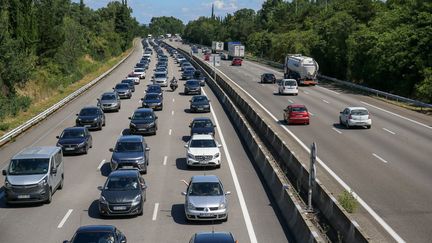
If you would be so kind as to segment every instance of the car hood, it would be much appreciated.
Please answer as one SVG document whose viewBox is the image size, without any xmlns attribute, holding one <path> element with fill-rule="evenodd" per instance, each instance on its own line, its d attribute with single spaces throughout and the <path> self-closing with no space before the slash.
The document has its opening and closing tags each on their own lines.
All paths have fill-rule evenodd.
<svg viewBox="0 0 432 243">
<path fill-rule="evenodd" d="M 189 148 L 188 152 L 194 155 L 212 155 L 212 156 L 217 153 L 219 153 L 219 148 L 215 147 L 217 148 Z"/>
<path fill-rule="evenodd" d="M 80 137 L 78 138 L 60 138 L 58 141 L 59 144 L 79 144 L 85 142 L 85 138 Z"/>
<path fill-rule="evenodd" d="M 98 115 L 83 116 L 82 117 L 81 115 L 77 117 L 84 120 L 92 120 L 99 117 L 98 116 Z"/>
<path fill-rule="evenodd" d="M 102 100 L 101 99 L 100 104 L 113 104 L 117 103 L 117 100 Z"/>
<path fill-rule="evenodd" d="M 223 196 L 189 196 L 188 199 L 189 203 L 191 203 L 196 207 L 220 207 L 218 206 L 222 203 L 225 203 L 225 196 L 221 195 Z"/>
<path fill-rule="evenodd" d="M 37 174 L 33 175 L 9 175 L 7 176 L 7 180 L 13 185 L 27 185 L 36 184 L 40 182 L 46 175 L 47 174 Z"/>
<path fill-rule="evenodd" d="M 203 134 L 214 133 L 214 129 L 211 127 L 202 127 L 198 128 L 192 128 L 192 133 L 198 133 Z"/>
<path fill-rule="evenodd" d="M 142 101 L 145 103 L 158 103 L 163 102 L 159 99 L 146 99 Z"/>
<path fill-rule="evenodd" d="M 140 190 L 105 190 L 100 194 L 110 203 L 131 203 L 135 198 L 137 196 L 141 194 Z"/>
<path fill-rule="evenodd" d="M 134 160 L 143 159 L 144 155 L 144 153 L 142 152 L 114 152 L 112 156 L 113 159 L 117 161 L 122 160 Z"/>
<path fill-rule="evenodd" d="M 145 120 L 131 120 L 132 123 L 137 124 L 149 124 L 155 122 L 155 120 L 149 119 Z"/>
<path fill-rule="evenodd" d="M 186 85 L 187 88 L 193 89 L 200 88 L 200 85 Z"/>
<path fill-rule="evenodd" d="M 199 102 L 193 102 L 190 104 L 197 106 L 209 105 L 209 102 L 207 101 L 201 101 Z"/>
<path fill-rule="evenodd" d="M 128 89 L 114 89 L 118 92 L 127 92 L 130 90 Z"/>
</svg>

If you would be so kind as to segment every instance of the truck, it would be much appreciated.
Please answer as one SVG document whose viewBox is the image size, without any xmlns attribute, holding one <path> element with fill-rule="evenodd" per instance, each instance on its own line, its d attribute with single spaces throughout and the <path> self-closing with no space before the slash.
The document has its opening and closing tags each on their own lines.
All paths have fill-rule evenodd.
<svg viewBox="0 0 432 243">
<path fill-rule="evenodd" d="M 245 46 L 241 44 L 232 44 L 228 46 L 228 59 L 239 58 L 244 58 L 245 52 Z"/>
<path fill-rule="evenodd" d="M 223 51 L 224 47 L 224 42 L 212 41 L 212 53 L 218 53 Z"/>
<path fill-rule="evenodd" d="M 314 59 L 310 57 L 304 56 L 300 54 L 289 54 L 285 57 L 284 70 L 284 78 L 291 79 L 295 79 L 301 85 L 316 85 L 318 82 L 316 77 L 318 73 L 319 67 L 318 63 Z"/>
</svg>

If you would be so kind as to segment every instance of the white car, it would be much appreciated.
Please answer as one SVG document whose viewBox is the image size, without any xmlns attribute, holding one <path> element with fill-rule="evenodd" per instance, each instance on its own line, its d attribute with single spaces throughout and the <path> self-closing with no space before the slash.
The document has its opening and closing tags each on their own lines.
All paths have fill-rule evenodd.
<svg viewBox="0 0 432 243">
<path fill-rule="evenodd" d="M 371 128 L 372 122 L 371 117 L 369 112 L 366 108 L 362 107 L 348 107 L 341 111 L 339 117 L 339 121 L 340 125 L 344 125 L 348 128 L 356 126 L 364 126 L 369 129 Z"/>
<path fill-rule="evenodd" d="M 152 78 L 153 84 L 158 84 L 163 87 L 167 87 L 168 85 L 168 77 L 166 73 L 164 72 L 155 72 L 153 77 Z"/>
<path fill-rule="evenodd" d="M 282 95 L 283 94 L 287 94 L 298 95 L 298 85 L 296 80 L 294 79 L 283 79 L 279 82 L 278 87 L 278 94 Z"/>
<path fill-rule="evenodd" d="M 140 78 L 137 76 L 129 76 L 125 79 L 129 79 L 134 81 L 134 84 L 138 85 L 139 83 L 140 85 Z"/>
<path fill-rule="evenodd" d="M 221 154 L 220 149 L 221 145 L 216 142 L 212 135 L 206 134 L 194 134 L 191 138 L 189 142 L 185 146 L 186 150 L 186 161 L 188 167 L 197 166 L 201 167 L 204 166 L 210 166 L 220 168 L 221 164 Z"/>
<path fill-rule="evenodd" d="M 145 69 L 143 68 L 135 68 L 133 72 L 134 74 L 139 75 L 140 80 L 141 79 L 145 79 L 146 73 L 145 74 Z"/>
</svg>

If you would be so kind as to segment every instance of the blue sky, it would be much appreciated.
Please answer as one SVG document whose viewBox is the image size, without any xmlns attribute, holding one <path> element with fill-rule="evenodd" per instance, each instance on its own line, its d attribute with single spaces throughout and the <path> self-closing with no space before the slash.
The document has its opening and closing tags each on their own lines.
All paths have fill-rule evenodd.
<svg viewBox="0 0 432 243">
<path fill-rule="evenodd" d="M 224 16 L 228 13 L 232 13 L 242 8 L 250 8 L 255 10 L 259 10 L 264 0 L 128 0 L 128 4 L 133 10 L 133 15 L 140 23 L 147 24 L 149 23 L 152 17 L 167 16 L 172 16 L 181 19 L 186 25 L 188 21 L 193 20 L 201 16 L 210 16 L 212 2 L 215 6 L 215 16 Z M 91 8 L 95 9 L 106 6 L 108 2 L 112 1 L 114 0 L 84 0 L 84 3 Z M 71 0 L 74 2 L 79 2 L 79 0 Z"/>
</svg>

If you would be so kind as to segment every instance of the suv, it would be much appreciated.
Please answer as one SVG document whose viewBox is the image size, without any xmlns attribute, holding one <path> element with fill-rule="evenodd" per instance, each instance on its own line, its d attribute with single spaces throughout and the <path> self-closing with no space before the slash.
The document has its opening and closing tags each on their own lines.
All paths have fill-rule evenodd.
<svg viewBox="0 0 432 243">
<path fill-rule="evenodd" d="M 187 167 L 196 166 L 214 166 L 219 169 L 221 165 L 221 153 L 219 148 L 222 147 L 215 140 L 213 136 L 208 134 L 196 134 L 192 135 L 190 140 L 186 145 L 185 143 L 187 162 Z"/>
<path fill-rule="evenodd" d="M 185 214 L 187 220 L 218 220 L 227 221 L 228 217 L 228 202 L 226 195 L 230 195 L 229 191 L 225 192 L 222 184 L 219 178 L 214 175 L 200 175 L 198 176 L 193 176 L 188 185 L 186 192 L 181 192 L 185 197 Z"/>
<path fill-rule="evenodd" d="M 92 147 L 92 137 L 87 128 L 83 127 L 71 127 L 64 129 L 61 135 L 56 137 L 58 141 L 56 146 L 62 148 L 63 154 L 74 153 L 72 154 L 81 153 L 87 154 L 88 150 Z"/>
<path fill-rule="evenodd" d="M 94 128 L 102 131 L 102 127 L 105 126 L 106 121 L 104 112 L 103 112 L 101 108 L 94 106 L 88 106 L 90 107 L 85 107 L 81 109 L 80 113 L 76 114 L 77 117 L 76 122 L 76 126 L 81 126 L 89 128 Z"/>
<path fill-rule="evenodd" d="M 97 99 L 98 103 L 98 105 L 104 112 L 107 111 L 111 111 L 113 110 L 117 112 L 119 111 L 121 107 L 121 103 L 120 98 L 116 92 L 105 92 L 107 93 L 103 93 L 99 99 Z"/>
<path fill-rule="evenodd" d="M 282 79 L 279 83 L 278 90 L 278 94 L 287 94 L 298 95 L 298 85 L 296 80 L 294 79 Z"/>
<path fill-rule="evenodd" d="M 55 191 L 63 188 L 64 176 L 64 166 L 62 150 L 59 147 L 48 146 L 44 147 L 32 147 L 24 149 L 14 156 L 12 158 L 6 169 L 1 172 L 6 177 L 4 185 L 6 203 L 18 203 L 41 202 L 51 203 L 52 199 L 52 196 Z"/>
<path fill-rule="evenodd" d="M 132 121 L 130 121 L 130 133 L 133 134 L 151 134 L 156 135 L 157 127 L 157 121 L 158 117 L 154 114 L 154 111 L 150 108 L 140 108 L 136 110 L 135 109 L 133 116 L 128 118 Z"/>
<path fill-rule="evenodd" d="M 362 107 L 346 107 L 341 113 L 340 111 L 339 121 L 340 125 L 344 125 L 348 128 L 356 126 L 366 126 L 367 130 L 371 128 L 372 122 L 371 117 L 369 112 L 366 108 Z"/>
<path fill-rule="evenodd" d="M 109 151 L 113 153 L 111 159 L 110 166 L 111 164 L 111 170 L 116 170 L 119 168 L 126 168 L 130 167 L 133 168 L 137 168 L 140 172 L 147 173 L 147 169 L 149 162 L 149 153 L 150 149 L 142 136 L 130 135 L 125 135 L 120 137 L 117 141 L 115 148 L 110 148 Z"/>
</svg>

